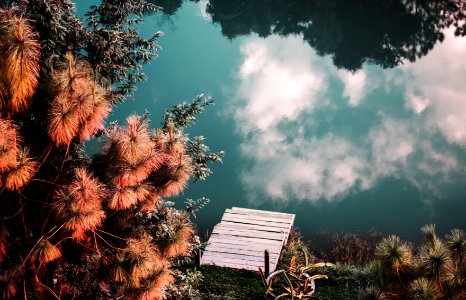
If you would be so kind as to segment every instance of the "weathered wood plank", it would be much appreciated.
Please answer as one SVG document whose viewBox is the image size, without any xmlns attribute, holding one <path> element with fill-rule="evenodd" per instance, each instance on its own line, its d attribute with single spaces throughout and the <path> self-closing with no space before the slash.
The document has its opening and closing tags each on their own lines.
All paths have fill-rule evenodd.
<svg viewBox="0 0 466 300">
<path fill-rule="evenodd" d="M 258 225 L 262 225 L 279 228 L 290 228 L 290 225 L 286 223 L 280 223 L 268 221 L 261 221 L 252 219 L 245 217 L 233 216 L 228 214 L 224 214 L 221 221 L 229 221 L 238 223 L 251 224 Z"/>
<path fill-rule="evenodd" d="M 277 228 L 264 225 L 246 224 L 233 222 L 231 221 L 222 221 L 222 222 L 216 225 L 216 226 L 229 227 L 227 228 L 237 229 L 235 228 L 242 229 L 251 229 L 258 230 L 266 232 L 279 232 L 284 233 L 288 231 L 288 229 L 286 228 Z"/>
<path fill-rule="evenodd" d="M 238 216 L 243 216 L 253 218 L 259 220 L 270 220 L 281 223 L 288 223 L 293 219 L 291 218 L 284 218 L 279 216 L 269 215 L 264 215 L 256 213 L 249 213 L 241 211 L 233 211 L 228 209 L 224 212 L 226 213 Z"/>
<path fill-rule="evenodd" d="M 283 241 L 285 233 L 273 232 L 268 232 L 253 230 L 249 230 L 231 229 L 222 227 L 217 225 L 211 233 L 225 234 L 246 237 L 253 237 L 271 239 L 282 241 Z"/>
<path fill-rule="evenodd" d="M 220 228 L 227 230 L 236 230 L 260 232 L 265 233 L 284 234 L 288 233 L 289 230 L 286 228 L 274 228 L 269 226 L 257 225 L 249 224 L 235 223 L 229 221 L 225 221 L 214 226 Z"/>
<path fill-rule="evenodd" d="M 208 244 L 201 259 L 201 264 L 213 264 L 240 269 L 245 269 L 257 271 L 259 266 L 263 268 L 264 262 L 264 250 L 267 249 L 270 254 L 270 271 L 275 270 L 282 248 L 288 237 L 294 221 L 294 215 L 290 214 L 272 212 L 239 208 L 234 207 L 231 209 L 227 209 L 224 214 L 220 223 L 215 226 L 209 239 Z"/>
<path fill-rule="evenodd" d="M 241 268 L 245 266 L 253 267 L 256 272 L 260 266 L 263 270 L 264 268 L 264 261 L 260 262 L 259 261 L 247 260 L 243 260 L 233 259 L 226 257 L 211 257 L 213 258 L 208 258 L 202 259 L 203 264 L 210 264 L 227 263 L 233 266 L 235 266 L 235 268 Z M 271 264 L 271 267 L 276 267 Z"/>
<path fill-rule="evenodd" d="M 241 241 L 249 243 L 252 243 L 263 244 L 264 246 L 269 245 L 282 245 L 282 241 L 258 238 L 246 237 L 240 237 L 232 235 L 224 234 L 219 234 L 213 233 L 210 238 L 209 241 L 212 239 L 215 240 L 219 240 L 230 241 L 230 243 L 234 243 L 236 241 Z"/>
<path fill-rule="evenodd" d="M 281 222 L 289 223 L 292 219 L 292 216 L 285 216 L 278 214 L 271 214 L 273 213 L 266 214 L 254 212 L 250 212 L 242 210 L 237 210 L 227 209 L 226 208 L 225 213 L 229 213 L 231 214 L 248 216 L 253 217 L 260 219 L 262 218 L 271 219 Z"/>
<path fill-rule="evenodd" d="M 259 266 L 263 265 L 264 264 L 264 260 L 251 260 L 247 258 L 243 257 L 237 258 L 239 257 L 231 257 L 223 255 L 219 255 L 211 254 L 210 255 L 206 255 L 201 258 L 201 261 L 204 263 L 214 262 L 218 261 L 227 262 L 234 264 L 252 265 Z"/>
<path fill-rule="evenodd" d="M 287 219 L 291 220 L 296 215 L 292 214 L 284 213 L 280 212 L 276 212 L 260 210 L 250 209 L 236 207 L 232 207 L 231 210 L 231 211 L 238 212 L 242 212 L 250 214 L 254 214 L 266 216 L 272 216 L 274 217 Z"/>
<path fill-rule="evenodd" d="M 251 220 L 263 221 L 275 223 L 279 223 L 289 225 L 290 221 L 285 219 L 279 218 L 260 216 L 231 212 L 227 210 L 224 214 L 223 216 L 231 216 L 237 218 L 241 218 Z"/>
<path fill-rule="evenodd" d="M 209 243 L 206 248 L 206 250 L 215 249 L 227 249 L 238 250 L 257 251 L 262 252 L 265 250 L 269 250 L 270 254 L 271 253 L 279 254 L 281 250 L 282 246 L 277 244 L 278 245 L 271 245 L 255 244 L 246 242 L 236 243 L 231 243 L 231 241 L 224 241 L 218 240 L 214 242 L 209 242 Z"/>
<path fill-rule="evenodd" d="M 257 272 L 259 268 L 260 267 L 264 270 L 264 266 L 259 266 L 241 264 L 228 262 L 224 262 L 219 260 L 220 261 L 207 261 L 202 263 L 202 264 L 206 265 L 215 265 L 220 267 L 224 267 L 238 269 L 243 269 Z"/>
<path fill-rule="evenodd" d="M 238 269 L 246 269 L 256 271 L 258 271 L 260 266 L 261 267 L 263 271 L 265 266 L 264 267 L 265 262 L 264 261 L 260 262 L 258 261 L 244 260 L 240 260 L 232 259 L 225 257 L 213 257 L 205 259 L 202 260 L 202 264 L 213 264 L 217 265 L 228 264 L 228 267 Z M 276 261 L 270 261 L 270 269 L 274 271 L 277 266 Z"/>
<path fill-rule="evenodd" d="M 203 252 L 206 253 L 210 252 L 221 253 L 227 253 L 241 255 L 255 256 L 264 258 L 264 251 L 252 249 L 238 249 L 226 247 L 222 247 L 215 246 L 211 247 L 210 247 Z M 269 254 L 271 258 L 275 258 L 279 256 L 279 252 L 273 252 L 269 251 Z"/>
<path fill-rule="evenodd" d="M 217 233 L 215 236 L 211 236 L 211 237 L 208 242 L 208 246 L 209 245 L 216 243 L 220 243 L 234 245 L 244 245 L 259 248 L 261 249 L 265 247 L 277 247 L 281 248 L 283 246 L 281 242 L 272 240 L 273 243 L 265 243 L 254 241 L 249 240 L 248 238 L 238 239 L 234 239 L 230 238 L 226 239 L 222 239 L 221 237 L 217 237 Z"/>
<path fill-rule="evenodd" d="M 260 256 L 255 256 L 245 255 L 230 253 L 223 253 L 212 251 L 205 251 L 203 257 L 203 258 L 207 259 L 218 258 L 223 258 L 237 261 L 241 262 L 244 261 L 252 261 L 262 263 L 264 263 L 264 255 Z"/>
</svg>

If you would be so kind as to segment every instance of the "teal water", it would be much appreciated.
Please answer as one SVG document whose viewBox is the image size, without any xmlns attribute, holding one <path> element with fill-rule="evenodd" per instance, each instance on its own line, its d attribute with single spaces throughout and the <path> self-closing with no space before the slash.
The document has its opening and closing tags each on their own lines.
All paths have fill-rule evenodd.
<svg viewBox="0 0 466 300">
<path fill-rule="evenodd" d="M 394 233 L 416 241 L 420 236 L 419 228 L 426 223 L 436 223 L 441 234 L 454 227 L 466 229 L 466 60 L 466 38 L 455 36 L 463 29 L 453 27 L 451 20 L 440 18 L 443 0 L 430 7 L 411 7 L 408 1 L 359 1 L 357 5 L 348 1 L 264 1 L 169 1 L 166 12 L 148 15 L 140 30 L 145 36 L 161 29 L 166 35 L 158 41 L 163 49 L 156 60 L 143 68 L 150 80 L 139 85 L 136 100 L 123 103 L 112 113 L 111 120 L 122 120 L 131 113 L 142 113 L 147 109 L 151 114 L 154 126 L 158 126 L 165 108 L 203 93 L 214 98 L 217 104 L 209 108 L 189 131 L 190 136 L 203 135 L 213 151 L 226 150 L 224 164 L 213 166 L 214 174 L 205 181 L 190 184 L 179 203 L 185 198 L 209 197 L 212 202 L 199 213 L 196 222 L 201 234 L 219 222 L 224 209 L 235 206 L 282 211 L 296 214 L 296 224 L 307 238 L 321 231 L 342 232 L 375 229 L 384 233 Z"/>
</svg>

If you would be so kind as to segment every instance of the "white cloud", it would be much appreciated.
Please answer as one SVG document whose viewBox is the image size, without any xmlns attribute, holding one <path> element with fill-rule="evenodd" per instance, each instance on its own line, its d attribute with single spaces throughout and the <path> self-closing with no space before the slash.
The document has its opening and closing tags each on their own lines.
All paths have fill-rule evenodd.
<svg viewBox="0 0 466 300">
<path fill-rule="evenodd" d="M 381 123 L 378 127 L 372 128 L 368 135 L 368 141 L 371 146 L 372 168 L 371 176 L 374 181 L 379 177 L 389 175 L 397 172 L 406 162 L 410 154 L 414 151 L 416 139 L 413 128 L 405 121 L 401 121 L 388 118 L 383 118 Z"/>
<path fill-rule="evenodd" d="M 201 0 L 197 3 L 199 11 L 199 15 L 205 20 L 207 21 L 211 21 L 212 19 L 212 18 L 208 12 L 207 14 L 207 4 L 210 2 L 207 0 Z"/>
<path fill-rule="evenodd" d="M 415 113 L 420 114 L 430 105 L 430 103 L 429 99 L 421 97 L 417 95 L 412 91 L 408 88 L 408 89 L 405 94 L 406 102 L 406 107 L 412 109 Z"/>
<path fill-rule="evenodd" d="M 389 177 L 404 178 L 422 190 L 439 191 L 438 186 L 451 179 L 452 174 L 466 174 L 466 168 L 460 166 L 464 160 L 446 143 L 440 151 L 434 140 L 437 127 L 444 134 L 449 142 L 460 144 L 466 142 L 466 86 L 461 82 L 466 71 L 466 62 L 457 63 L 453 68 L 448 65 L 466 56 L 466 47 L 459 46 L 465 39 L 446 39 L 440 50 L 436 47 L 432 52 L 435 58 L 426 57 L 413 64 L 397 69 L 384 72 L 367 66 L 355 73 L 335 69 L 328 57 L 318 57 L 314 51 L 298 37 L 279 37 L 273 36 L 266 39 L 252 38 L 246 41 L 241 48 L 244 59 L 238 71 L 239 85 L 235 91 L 231 106 L 238 131 L 242 136 L 241 153 L 250 163 L 241 175 L 243 183 L 252 198 L 264 194 L 274 200 L 298 199 L 312 201 L 341 199 L 353 191 L 371 189 L 381 179 Z M 343 97 L 348 97 L 352 113 L 361 109 L 372 121 L 365 132 L 354 134 L 350 125 L 343 129 L 321 126 L 319 134 L 315 131 L 321 121 L 334 124 L 336 116 L 333 112 L 349 108 L 338 107 L 329 100 L 329 78 L 339 78 L 344 84 Z M 405 97 L 405 102 L 396 111 L 386 103 L 362 100 L 371 98 L 372 93 L 388 94 L 399 93 Z M 416 114 L 406 114 L 407 110 L 412 110 Z"/>
<path fill-rule="evenodd" d="M 249 149 L 255 148 L 259 151 L 266 151 L 270 148 L 274 149 L 273 155 L 268 155 L 256 160 L 252 168 L 242 173 L 243 181 L 251 192 L 258 188 L 263 190 L 271 199 L 287 199 L 294 197 L 299 199 L 316 200 L 320 198 L 332 199 L 346 194 L 351 188 L 355 186 L 362 177 L 368 166 L 360 150 L 344 139 L 330 134 L 320 138 L 305 139 L 300 136 L 287 144 L 263 144 L 251 141 Z"/>
<path fill-rule="evenodd" d="M 407 93 L 407 106 L 412 108 L 415 112 L 420 113 L 429 106 L 428 119 L 429 123 L 436 126 L 442 133 L 450 143 L 455 143 L 459 145 L 466 146 L 466 86 L 464 77 L 466 73 L 466 37 L 454 37 L 453 29 L 445 31 L 445 39 L 442 43 L 437 45 L 427 56 L 414 63 L 408 65 L 404 68 L 408 80 Z"/>
<path fill-rule="evenodd" d="M 283 120 L 296 120 L 302 112 L 314 108 L 319 94 L 326 90 L 326 84 L 324 78 L 324 73 L 315 66 L 312 58 L 316 56 L 299 38 L 284 39 L 276 37 L 265 39 L 252 39 L 240 49 L 246 58 L 240 69 L 239 76 L 241 82 L 236 97 L 243 100 L 243 107 L 237 110 L 236 119 L 247 124 L 243 129 L 250 131 L 258 129 L 264 131 L 276 125 Z"/>
<path fill-rule="evenodd" d="M 351 106 L 355 106 L 359 105 L 361 101 L 364 97 L 366 93 L 367 83 L 366 72 L 362 69 L 354 73 L 346 70 L 339 70 L 338 73 L 340 77 L 344 84 L 343 96 L 349 98 L 349 103 Z"/>
<path fill-rule="evenodd" d="M 315 200 L 321 198 L 332 199 L 344 195 L 366 177 L 368 166 L 361 149 L 356 147 L 344 138 L 329 134 L 322 137 L 306 138 L 300 119 L 305 114 L 311 114 L 316 108 L 324 107 L 328 102 L 324 96 L 327 90 L 326 77 L 332 67 L 330 63 L 325 66 L 320 66 L 315 62 L 320 59 L 299 37 L 285 38 L 272 37 L 268 39 L 251 39 L 240 49 L 245 57 L 238 74 L 240 83 L 235 96 L 235 119 L 246 141 L 240 146 L 243 155 L 253 160 L 252 167 L 242 173 L 243 182 L 251 192 L 258 191 L 264 192 L 273 199 L 287 199 L 291 196 L 300 199 Z M 294 134 L 290 136 L 281 126 L 291 126 Z"/>
</svg>

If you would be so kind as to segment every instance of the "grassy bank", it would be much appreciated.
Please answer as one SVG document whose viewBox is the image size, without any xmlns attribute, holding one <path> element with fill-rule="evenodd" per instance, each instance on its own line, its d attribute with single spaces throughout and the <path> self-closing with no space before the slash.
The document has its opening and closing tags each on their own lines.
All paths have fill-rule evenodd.
<svg viewBox="0 0 466 300">
<path fill-rule="evenodd" d="M 435 225 L 429 224 L 421 229 L 425 236 L 425 242 L 416 247 L 394 235 L 383 238 L 377 244 L 377 239 L 372 238 L 368 241 L 352 235 L 332 239 L 333 245 L 326 255 L 319 259 L 313 256 L 307 244 L 302 242 L 299 235 L 291 236 L 276 269 L 287 271 L 275 274 L 271 285 L 274 293 L 284 295 L 289 293 L 291 287 L 303 296 L 310 296 L 313 290 L 308 280 L 315 280 L 315 292 L 311 299 L 400 299 L 421 300 L 443 299 L 460 300 L 466 299 L 466 236 L 463 230 L 454 229 L 442 239 L 435 234 Z M 230 299 L 274 299 L 265 295 L 265 288 L 259 273 L 255 272 L 210 266 L 204 266 L 193 272 L 191 266 L 181 271 L 186 274 L 197 274 L 196 284 L 185 278 L 186 288 L 177 295 L 191 295 L 187 297 L 173 297 L 167 300 Z M 336 261 L 336 264 L 316 262 Z M 195 298 L 188 291 L 196 291 Z M 279 299 L 291 299 L 287 296 Z"/>
<path fill-rule="evenodd" d="M 214 266 L 203 266 L 199 269 L 204 278 L 199 288 L 199 289 L 205 300 L 206 299 L 267 299 L 264 294 L 264 287 L 258 273 L 245 270 L 239 270 Z"/>
<path fill-rule="evenodd" d="M 199 288 L 202 295 L 202 299 L 242 299 L 246 300 L 253 299 L 273 299 L 265 296 L 265 289 L 258 273 L 244 270 L 237 270 L 212 266 L 203 266 L 200 270 L 204 278 Z M 316 281 L 316 288 L 315 299 L 359 299 L 364 291 L 369 282 L 367 269 L 342 265 L 335 268 L 320 268 L 319 273 L 328 275 L 330 279 Z"/>
<path fill-rule="evenodd" d="M 168 300 L 199 300 L 203 299 L 214 300 L 227 300 L 274 299 L 265 295 L 265 288 L 258 272 L 254 272 L 245 270 L 239 270 L 214 266 L 203 266 L 196 268 L 192 265 L 185 266 L 179 270 L 182 275 L 183 280 L 186 284 L 184 290 L 172 291 Z M 368 285 L 369 281 L 369 273 L 366 268 L 343 265 L 339 265 L 335 268 L 322 267 L 317 270 L 320 274 L 328 275 L 328 279 L 324 279 L 316 281 L 316 292 L 313 298 L 322 300 L 339 299 L 359 299 L 363 296 L 364 290 Z"/>
</svg>

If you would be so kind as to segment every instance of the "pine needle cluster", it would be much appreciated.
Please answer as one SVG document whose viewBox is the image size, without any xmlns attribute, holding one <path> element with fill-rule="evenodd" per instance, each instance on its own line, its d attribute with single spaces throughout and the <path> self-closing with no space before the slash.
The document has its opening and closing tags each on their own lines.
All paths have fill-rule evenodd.
<svg viewBox="0 0 466 300">
<path fill-rule="evenodd" d="M 39 62 L 40 56 L 40 45 L 36 38 L 36 35 L 29 23 L 29 20 L 19 17 L 15 17 L 10 13 L 3 11 L 3 17 L 0 21 L 0 57 L 2 57 L 0 64 L 0 108 L 3 114 L 8 115 L 19 113 L 27 109 L 29 105 L 29 102 L 37 87 L 40 68 Z"/>
<path fill-rule="evenodd" d="M 18 132 L 18 127 L 9 120 L 0 118 L 0 186 L 4 186 L 5 189 L 12 191 L 17 191 L 30 181 L 37 171 L 37 163 L 30 157 L 28 148 L 24 147 L 23 144 L 22 138 Z"/>
<path fill-rule="evenodd" d="M 91 76 L 92 71 L 89 65 L 83 61 L 76 61 L 72 53 L 68 51 L 67 56 L 67 63 L 58 67 L 58 69 L 53 71 L 50 76 L 50 90 L 54 95 L 49 112 L 49 123 L 48 132 L 50 137 L 57 146 L 64 145 L 69 145 L 74 138 L 78 138 L 80 142 L 88 140 L 100 129 L 104 129 L 104 121 L 111 111 L 111 107 L 108 98 L 109 92 L 98 84 L 96 79 Z"/>
</svg>

